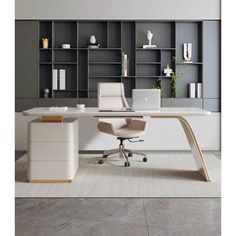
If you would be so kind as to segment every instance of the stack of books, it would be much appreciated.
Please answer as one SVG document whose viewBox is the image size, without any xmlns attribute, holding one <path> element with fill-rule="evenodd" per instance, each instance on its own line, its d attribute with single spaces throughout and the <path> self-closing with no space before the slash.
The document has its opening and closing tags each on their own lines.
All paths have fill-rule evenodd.
<svg viewBox="0 0 236 236">
<path fill-rule="evenodd" d="M 128 58 L 127 54 L 126 54 L 122 52 L 122 76 L 124 77 L 128 76 Z"/>
<path fill-rule="evenodd" d="M 93 43 L 89 43 L 87 44 L 88 48 L 99 48 L 100 46 L 101 45 L 97 43 L 91 44 Z"/>
</svg>

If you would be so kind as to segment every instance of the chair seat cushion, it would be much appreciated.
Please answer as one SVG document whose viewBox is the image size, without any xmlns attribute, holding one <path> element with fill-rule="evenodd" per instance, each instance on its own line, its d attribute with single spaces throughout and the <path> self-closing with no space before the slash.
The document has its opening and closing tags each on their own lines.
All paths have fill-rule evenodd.
<svg viewBox="0 0 236 236">
<path fill-rule="evenodd" d="M 127 138 L 133 138 L 138 137 L 144 134 L 145 132 L 142 130 L 135 130 L 128 127 L 124 127 L 126 128 L 116 129 L 115 130 L 115 131 L 113 135 L 120 137 Z"/>
</svg>

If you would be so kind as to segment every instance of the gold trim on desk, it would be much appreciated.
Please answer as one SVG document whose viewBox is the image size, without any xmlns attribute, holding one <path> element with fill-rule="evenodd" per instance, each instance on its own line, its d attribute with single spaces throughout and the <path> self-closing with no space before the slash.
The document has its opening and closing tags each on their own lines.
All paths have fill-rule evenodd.
<svg viewBox="0 0 236 236">
<path fill-rule="evenodd" d="M 71 180 L 29 180 L 29 183 L 70 183 L 73 181 Z"/>
<path fill-rule="evenodd" d="M 64 116 L 42 116 L 41 119 L 42 122 L 63 122 L 64 120 Z"/>
</svg>

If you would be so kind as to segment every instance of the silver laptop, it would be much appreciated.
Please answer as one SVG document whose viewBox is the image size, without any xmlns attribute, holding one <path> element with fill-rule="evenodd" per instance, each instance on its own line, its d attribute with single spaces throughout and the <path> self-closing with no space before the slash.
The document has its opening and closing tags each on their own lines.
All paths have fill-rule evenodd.
<svg viewBox="0 0 236 236">
<path fill-rule="evenodd" d="M 133 89 L 132 92 L 132 110 L 136 111 L 137 110 L 159 110 L 161 107 L 161 90 L 159 89 Z"/>
</svg>

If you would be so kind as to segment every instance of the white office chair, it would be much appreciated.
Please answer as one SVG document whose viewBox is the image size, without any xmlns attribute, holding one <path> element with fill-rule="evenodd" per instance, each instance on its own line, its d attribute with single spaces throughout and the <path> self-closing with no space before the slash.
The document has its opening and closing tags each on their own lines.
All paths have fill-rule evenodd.
<svg viewBox="0 0 236 236">
<path fill-rule="evenodd" d="M 134 138 L 137 138 L 145 133 L 145 131 L 147 124 L 145 121 L 136 119 L 124 118 L 103 118 L 99 119 L 98 128 L 100 131 L 117 137 L 120 142 L 118 149 L 115 149 L 104 151 L 102 158 L 98 160 L 99 165 L 104 163 L 104 159 L 111 155 L 118 153 L 120 158 L 125 158 L 126 160 L 124 164 L 127 168 L 130 164 L 128 157 L 132 157 L 134 153 L 135 154 L 143 156 L 143 161 L 146 162 L 147 160 L 146 155 L 138 152 L 125 149 L 123 142 L 127 139 L 131 142 L 136 142 L 131 140 Z M 117 109 L 125 108 L 129 107 L 125 97 L 124 91 L 124 87 L 123 83 L 98 83 L 98 105 L 99 109 L 110 109 L 114 108 Z M 138 140 L 139 142 L 144 140 Z"/>
</svg>

